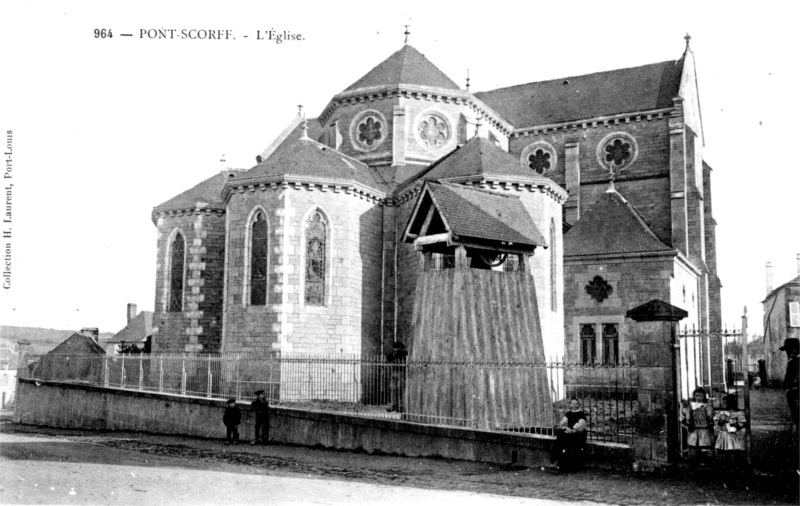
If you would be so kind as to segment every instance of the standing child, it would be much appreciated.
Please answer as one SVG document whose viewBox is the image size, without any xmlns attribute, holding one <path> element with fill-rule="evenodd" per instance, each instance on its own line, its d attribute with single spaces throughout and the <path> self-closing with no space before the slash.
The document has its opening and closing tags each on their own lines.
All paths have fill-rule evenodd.
<svg viewBox="0 0 800 506">
<path fill-rule="evenodd" d="M 727 412 L 724 411 L 719 413 L 717 424 L 719 431 L 715 446 L 721 456 L 726 467 L 732 465 L 744 455 L 745 445 L 744 439 L 745 429 L 745 424 L 744 413 L 735 411 Z"/>
<path fill-rule="evenodd" d="M 252 408 L 255 413 L 255 428 L 254 439 L 251 443 L 252 446 L 258 443 L 268 444 L 269 440 L 269 405 L 263 390 L 259 390 L 255 392 L 256 398 L 251 404 Z"/>
<path fill-rule="evenodd" d="M 698 387 L 693 393 L 693 397 L 691 402 L 684 406 L 682 410 L 682 423 L 688 428 L 688 446 L 694 460 L 703 460 L 712 449 L 714 441 L 713 428 L 713 419 L 714 413 L 707 396 L 706 392 L 703 387 Z"/>
<path fill-rule="evenodd" d="M 241 412 L 236 403 L 236 398 L 232 398 L 227 401 L 227 405 L 223 417 L 223 422 L 226 427 L 226 445 L 233 444 L 237 444 L 239 439 L 238 426 L 241 421 Z"/>
</svg>

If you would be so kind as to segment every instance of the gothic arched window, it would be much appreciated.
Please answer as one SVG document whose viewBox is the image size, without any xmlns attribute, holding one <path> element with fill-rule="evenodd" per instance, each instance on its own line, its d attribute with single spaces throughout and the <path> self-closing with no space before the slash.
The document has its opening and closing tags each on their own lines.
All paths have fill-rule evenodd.
<svg viewBox="0 0 800 506">
<path fill-rule="evenodd" d="M 252 221 L 251 228 L 250 261 L 250 305 L 265 305 L 267 296 L 268 243 L 268 231 L 266 217 L 262 211 L 258 211 Z"/>
<path fill-rule="evenodd" d="M 556 240 L 556 232 L 554 220 L 551 219 L 550 230 L 550 274 L 551 296 L 551 311 L 557 311 L 558 306 L 557 301 L 557 263 Z"/>
<path fill-rule="evenodd" d="M 327 245 L 327 222 L 320 211 L 314 211 L 306 225 L 305 237 L 306 245 L 305 286 L 305 304 L 325 306 L 325 290 Z"/>
<path fill-rule="evenodd" d="M 185 242 L 181 233 L 175 235 L 170 248 L 169 267 L 169 283 L 168 312 L 179 312 L 183 310 L 184 269 L 185 257 Z"/>
</svg>

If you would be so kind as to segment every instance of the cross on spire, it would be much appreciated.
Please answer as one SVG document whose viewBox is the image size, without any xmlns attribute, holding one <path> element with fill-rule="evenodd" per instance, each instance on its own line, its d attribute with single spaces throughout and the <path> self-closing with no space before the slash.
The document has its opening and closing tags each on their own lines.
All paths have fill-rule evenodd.
<svg viewBox="0 0 800 506">
<path fill-rule="evenodd" d="M 686 49 L 690 49 L 689 48 L 691 37 L 689 33 L 687 32 L 684 38 L 686 41 Z"/>
<path fill-rule="evenodd" d="M 407 24 L 403 26 L 405 26 L 404 36 L 405 34 L 404 44 L 408 44 L 408 37 L 410 34 L 409 27 L 411 26 Z"/>
<path fill-rule="evenodd" d="M 466 86 L 466 91 L 469 91 L 470 87 L 470 82 L 469 69 L 467 69 Z"/>
</svg>

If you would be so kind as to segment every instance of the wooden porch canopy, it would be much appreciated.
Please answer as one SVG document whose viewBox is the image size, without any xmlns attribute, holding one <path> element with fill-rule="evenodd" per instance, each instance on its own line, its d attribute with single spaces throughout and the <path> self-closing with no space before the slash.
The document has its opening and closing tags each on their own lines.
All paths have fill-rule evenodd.
<svg viewBox="0 0 800 506">
<path fill-rule="evenodd" d="M 469 187 L 462 185 L 428 181 L 424 185 L 404 232 L 403 241 L 414 244 L 416 250 L 437 253 L 452 253 L 459 245 L 469 249 L 475 249 L 507 254 L 530 255 L 537 246 L 547 247 L 547 243 L 518 197 Z"/>
</svg>

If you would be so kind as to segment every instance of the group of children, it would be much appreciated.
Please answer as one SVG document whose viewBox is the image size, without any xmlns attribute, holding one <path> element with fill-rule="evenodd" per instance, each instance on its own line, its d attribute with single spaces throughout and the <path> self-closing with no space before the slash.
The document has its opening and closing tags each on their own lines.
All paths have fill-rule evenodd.
<svg viewBox="0 0 800 506">
<path fill-rule="evenodd" d="M 268 444 L 269 440 L 269 404 L 266 399 L 264 390 L 255 391 L 256 399 L 250 404 L 255 414 L 255 429 L 254 440 L 249 444 L 254 445 L 259 443 Z M 231 398 L 227 402 L 223 417 L 223 422 L 226 428 L 226 445 L 233 444 L 238 444 L 239 438 L 238 426 L 240 425 L 242 416 L 240 408 L 236 404 L 236 398 Z"/>
<path fill-rule="evenodd" d="M 700 387 L 693 392 L 692 400 L 683 406 L 681 421 L 688 431 L 687 445 L 694 460 L 700 462 L 715 450 L 722 456 L 727 463 L 732 463 L 743 455 L 745 448 L 744 438 L 746 427 L 746 421 L 743 413 L 734 408 L 715 413 L 704 388 Z"/>
</svg>

